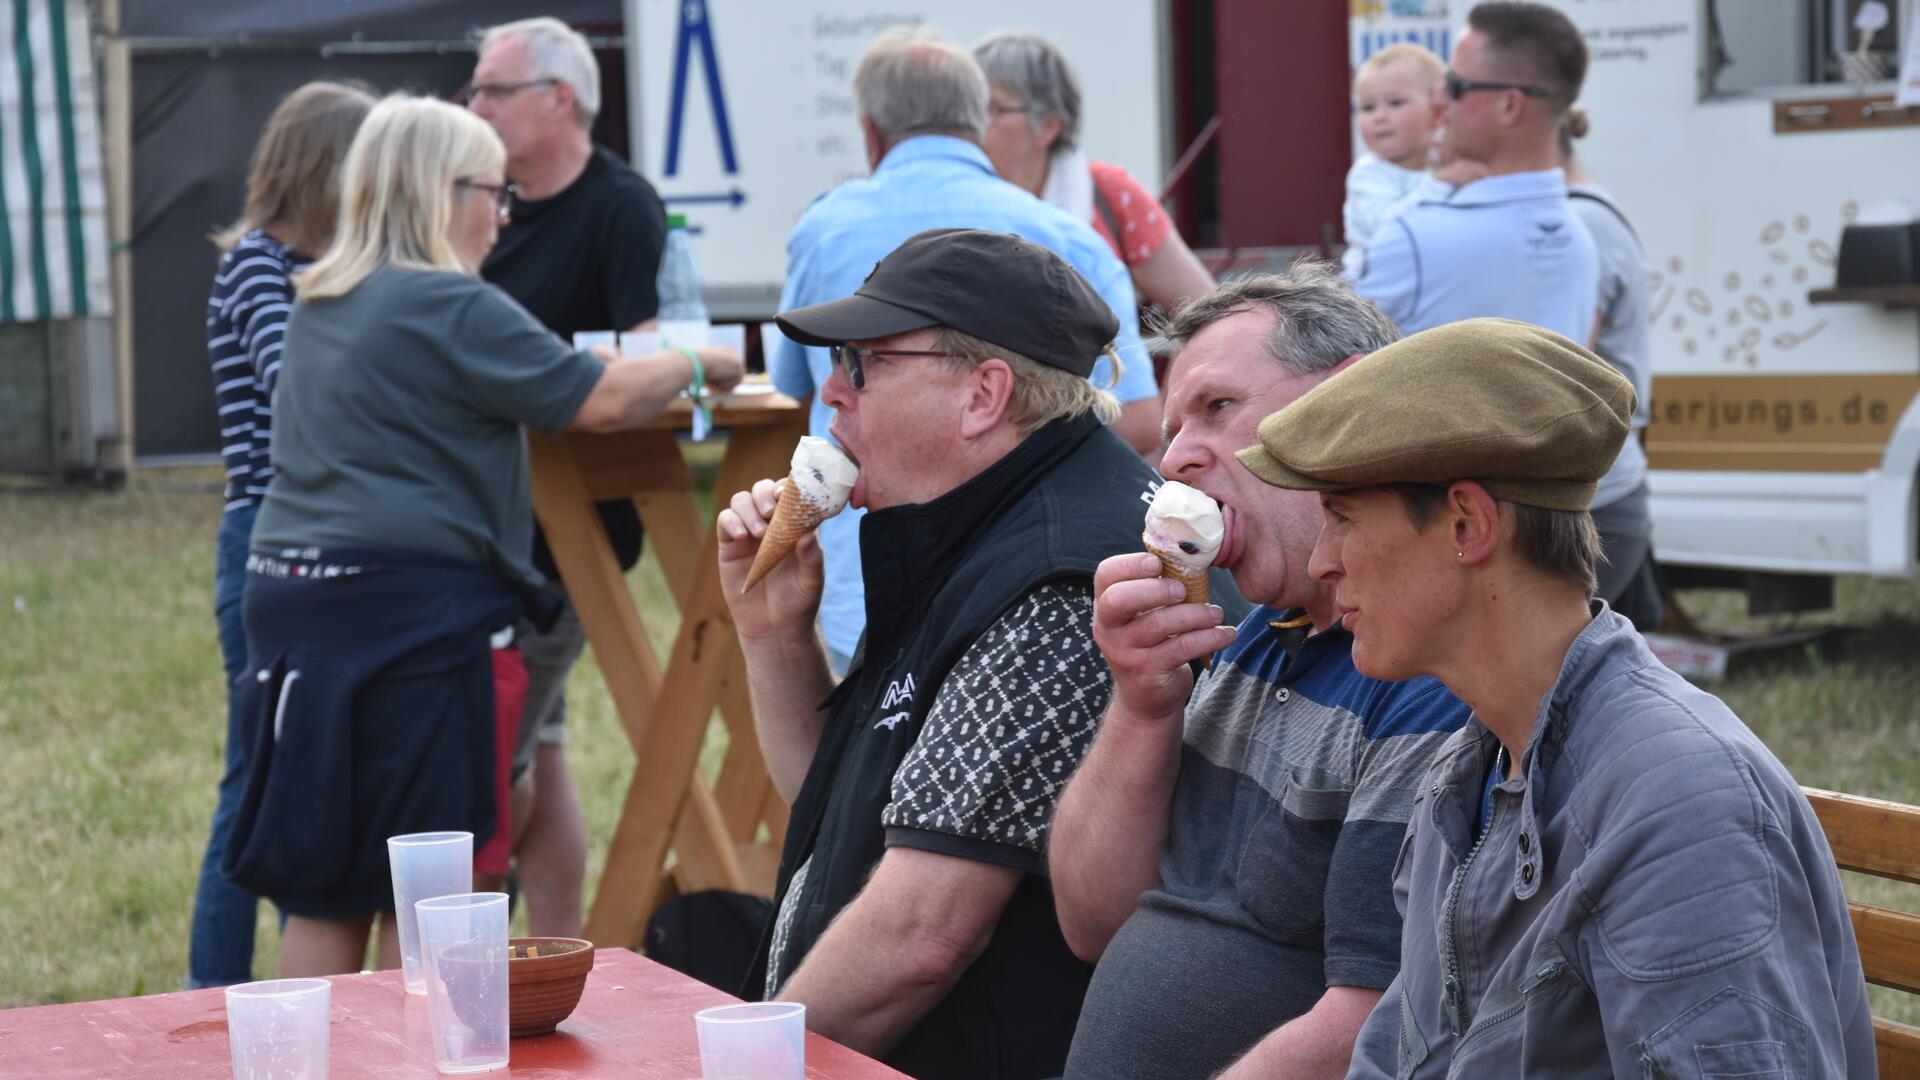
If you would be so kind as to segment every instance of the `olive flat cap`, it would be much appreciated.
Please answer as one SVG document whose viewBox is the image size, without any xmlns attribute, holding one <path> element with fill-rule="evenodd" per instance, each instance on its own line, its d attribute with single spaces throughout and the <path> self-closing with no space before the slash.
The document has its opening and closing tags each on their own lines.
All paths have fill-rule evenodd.
<svg viewBox="0 0 1920 1080">
<path fill-rule="evenodd" d="M 1257 445 L 1238 452 L 1239 461 L 1263 481 L 1282 488 L 1322 491 L 1394 483 L 1478 482 L 1496 499 L 1554 510 L 1584 511 L 1629 434 L 1635 395 L 1630 383 L 1596 355 L 1562 336 L 1523 322 L 1481 317 L 1416 333 L 1361 359 L 1260 422 Z"/>
</svg>

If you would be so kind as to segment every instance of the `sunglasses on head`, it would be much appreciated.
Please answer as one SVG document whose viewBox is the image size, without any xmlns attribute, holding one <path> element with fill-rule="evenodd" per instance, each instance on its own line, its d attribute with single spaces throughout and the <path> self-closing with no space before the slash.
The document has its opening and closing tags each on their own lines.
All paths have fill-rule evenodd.
<svg viewBox="0 0 1920 1080">
<path fill-rule="evenodd" d="M 1469 80 L 1449 70 L 1445 78 L 1445 89 L 1450 100 L 1458 101 L 1468 93 L 1476 91 L 1516 91 L 1528 97 L 1543 98 L 1548 97 L 1548 91 L 1540 87 L 1515 83 Z"/>
</svg>

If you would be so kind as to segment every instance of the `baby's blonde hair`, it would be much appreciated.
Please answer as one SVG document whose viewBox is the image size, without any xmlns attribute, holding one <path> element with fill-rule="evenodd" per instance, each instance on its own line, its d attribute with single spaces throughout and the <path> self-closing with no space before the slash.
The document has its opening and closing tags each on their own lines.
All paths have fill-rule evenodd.
<svg viewBox="0 0 1920 1080">
<path fill-rule="evenodd" d="M 1447 66 L 1436 54 L 1416 44 L 1402 42 L 1388 46 L 1368 57 L 1355 74 L 1353 88 L 1357 96 L 1360 81 L 1391 66 L 1402 63 L 1412 66 L 1417 85 L 1422 85 L 1431 96 L 1437 99 L 1442 93 L 1446 76 Z"/>
</svg>

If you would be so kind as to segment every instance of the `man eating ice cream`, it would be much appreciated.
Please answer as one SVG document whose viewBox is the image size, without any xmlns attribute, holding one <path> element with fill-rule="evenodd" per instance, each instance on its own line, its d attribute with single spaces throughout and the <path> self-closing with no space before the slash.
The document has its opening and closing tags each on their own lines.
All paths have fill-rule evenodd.
<svg viewBox="0 0 1920 1080">
<path fill-rule="evenodd" d="M 836 414 L 829 431 L 858 467 L 849 503 L 869 511 L 859 524 L 867 629 L 844 680 L 836 688 L 814 626 L 824 580 L 817 537 L 807 534 L 750 589 L 742 589 L 780 500 L 805 482 L 765 480 L 734 496 L 718 519 L 720 571 L 745 656 L 759 742 L 776 787 L 793 808 L 775 894 L 776 913 L 750 991 L 806 1003 L 808 1027 L 920 1077 L 1035 1078 L 1059 1075 L 1091 969 L 1068 950 L 1056 921 L 1043 854 L 1056 796 L 1086 747 L 1109 696 L 1110 678 L 1090 635 L 1094 567 L 1110 555 L 1140 551 L 1151 470 L 1103 424 L 1119 407 L 1086 377 L 1118 332 L 1114 314 L 1071 266 L 1041 247 L 1009 235 L 951 228 L 917 234 L 883 260 L 853 296 L 779 315 L 787 338 L 832 349 L 835 366 L 819 393 Z"/>
<path fill-rule="evenodd" d="M 1066 1069 L 1067 1078 L 1162 1078 L 1343 1076 L 1361 1023 L 1399 968 L 1400 923 L 1391 889 L 1394 862 L 1412 807 L 1413 785 L 1468 710 L 1432 678 L 1390 685 L 1359 675 L 1350 658 L 1352 637 L 1336 625 L 1331 593 L 1306 572 L 1321 520 L 1315 497 L 1265 485 L 1235 458 L 1256 441 L 1259 421 L 1398 335 L 1388 319 L 1323 266 L 1299 263 L 1288 275 L 1241 279 L 1185 304 L 1162 330 L 1177 352 L 1167 375 L 1165 475 L 1196 492 L 1166 495 L 1168 515 L 1149 515 L 1148 539 L 1208 541 L 1207 501 L 1219 503 L 1216 564 L 1259 606 L 1237 629 L 1221 626 L 1218 609 L 1192 602 L 1156 553 L 1117 555 L 1100 564 L 1092 633 L 1113 671 L 1112 699 L 1091 750 L 1060 801 L 1049 856 L 1061 927 L 1077 955 L 1098 963 Z M 1212 658 L 1197 684 L 1189 665 Z"/>
</svg>

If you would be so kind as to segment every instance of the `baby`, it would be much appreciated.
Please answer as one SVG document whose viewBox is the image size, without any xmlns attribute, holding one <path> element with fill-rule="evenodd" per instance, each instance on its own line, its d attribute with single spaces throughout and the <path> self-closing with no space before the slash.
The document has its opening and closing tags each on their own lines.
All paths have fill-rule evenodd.
<svg viewBox="0 0 1920 1080">
<path fill-rule="evenodd" d="M 1426 173 L 1430 149 L 1444 111 L 1445 64 L 1436 55 L 1417 45 L 1404 43 L 1389 46 L 1365 60 L 1355 77 L 1354 91 L 1357 127 L 1368 150 L 1355 161 L 1346 178 L 1346 199 L 1343 209 L 1346 249 L 1342 261 L 1348 276 L 1358 278 L 1364 265 L 1364 252 L 1389 209 L 1413 192 Z"/>
</svg>

